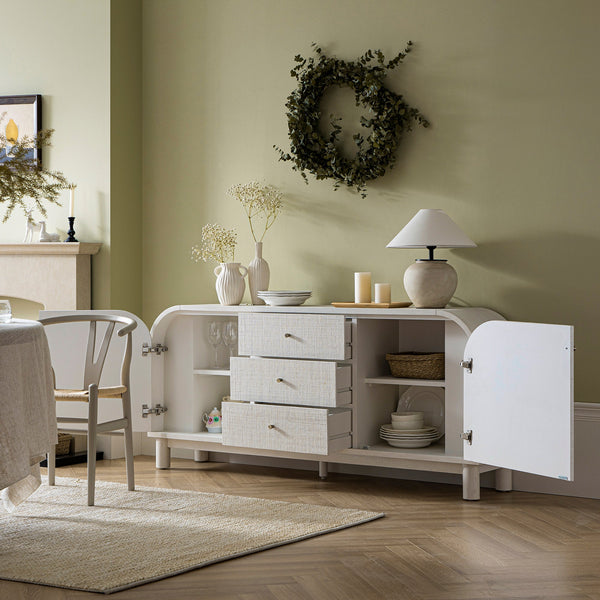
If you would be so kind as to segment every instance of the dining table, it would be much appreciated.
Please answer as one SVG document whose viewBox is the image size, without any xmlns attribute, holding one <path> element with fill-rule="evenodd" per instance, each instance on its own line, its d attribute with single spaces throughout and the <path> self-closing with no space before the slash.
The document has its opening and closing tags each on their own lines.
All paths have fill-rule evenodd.
<svg viewBox="0 0 600 600">
<path fill-rule="evenodd" d="M 0 322 L 0 494 L 4 509 L 11 511 L 39 487 L 41 482 L 40 463 L 53 445 L 57 443 L 56 411 L 53 389 L 53 375 L 47 338 L 42 324 L 37 321 L 18 319 L 13 319 L 8 322 Z"/>
</svg>

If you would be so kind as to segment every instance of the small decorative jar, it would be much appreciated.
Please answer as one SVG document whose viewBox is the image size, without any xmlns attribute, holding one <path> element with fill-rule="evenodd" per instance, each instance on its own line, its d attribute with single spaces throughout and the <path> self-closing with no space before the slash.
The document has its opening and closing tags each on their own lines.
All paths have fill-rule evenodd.
<svg viewBox="0 0 600 600">
<path fill-rule="evenodd" d="M 209 433 L 222 433 L 221 412 L 217 407 L 214 407 L 211 412 L 207 414 L 205 413 L 202 418 L 203 422 L 204 422 Z"/>
</svg>

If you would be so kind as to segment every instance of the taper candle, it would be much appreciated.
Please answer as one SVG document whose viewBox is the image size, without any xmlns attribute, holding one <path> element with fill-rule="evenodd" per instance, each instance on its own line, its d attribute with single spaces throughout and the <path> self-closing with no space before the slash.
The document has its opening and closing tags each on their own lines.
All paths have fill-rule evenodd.
<svg viewBox="0 0 600 600">
<path fill-rule="evenodd" d="M 371 303 L 371 272 L 355 272 L 355 303 Z"/>
<path fill-rule="evenodd" d="M 391 283 L 374 283 L 375 293 L 375 303 L 391 303 Z"/>
<path fill-rule="evenodd" d="M 74 217 L 74 190 L 76 186 L 77 185 L 71 185 L 70 188 L 70 194 L 69 213 L 69 217 Z"/>
</svg>

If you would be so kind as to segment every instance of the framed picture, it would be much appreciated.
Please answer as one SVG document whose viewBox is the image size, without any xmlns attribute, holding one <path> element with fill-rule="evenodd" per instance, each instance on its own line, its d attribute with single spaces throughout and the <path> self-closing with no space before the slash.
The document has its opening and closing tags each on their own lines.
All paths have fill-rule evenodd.
<svg viewBox="0 0 600 600">
<path fill-rule="evenodd" d="M 7 139 L 10 144 L 10 140 L 18 140 L 24 137 L 34 137 L 42 127 L 42 99 L 41 95 L 20 95 L 16 96 L 0 96 L 0 131 Z M 10 146 L 7 148 L 0 148 L 0 162 L 4 162 L 11 159 L 7 156 Z M 41 151 L 36 148 L 31 148 L 31 155 L 27 157 L 41 161 Z"/>
</svg>

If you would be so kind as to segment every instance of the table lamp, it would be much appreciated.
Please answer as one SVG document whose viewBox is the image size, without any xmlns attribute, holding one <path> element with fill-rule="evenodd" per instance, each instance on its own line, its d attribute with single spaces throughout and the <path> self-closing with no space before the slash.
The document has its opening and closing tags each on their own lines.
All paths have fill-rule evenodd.
<svg viewBox="0 0 600 600">
<path fill-rule="evenodd" d="M 386 247 L 391 248 L 428 248 L 430 257 L 426 259 L 417 259 L 415 263 L 408 267 L 404 275 L 404 287 L 415 308 L 440 308 L 445 307 L 452 297 L 456 289 L 457 283 L 457 275 L 455 269 L 447 263 L 445 259 L 434 259 L 434 248 L 476 247 L 475 243 L 469 239 L 444 211 L 437 209 L 421 209 L 406 225 Z"/>
</svg>

